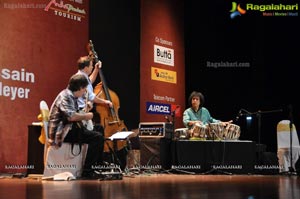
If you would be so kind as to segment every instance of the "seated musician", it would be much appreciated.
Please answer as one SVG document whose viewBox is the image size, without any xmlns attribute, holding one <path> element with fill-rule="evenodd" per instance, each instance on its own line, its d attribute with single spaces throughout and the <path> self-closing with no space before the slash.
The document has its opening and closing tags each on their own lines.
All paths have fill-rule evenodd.
<svg viewBox="0 0 300 199">
<path fill-rule="evenodd" d="M 77 143 L 88 143 L 88 149 L 87 154 L 83 170 L 82 177 L 87 178 L 93 178 L 97 177 L 98 173 L 93 168 L 98 165 L 102 163 L 103 154 L 104 138 L 99 132 L 95 131 L 91 131 L 86 129 L 82 131 L 80 123 L 83 120 L 89 120 L 93 118 L 93 113 L 90 112 L 86 113 L 78 113 L 78 98 L 85 94 L 88 85 L 88 81 L 84 75 L 79 74 L 75 74 L 70 78 L 69 82 L 68 87 L 60 92 L 54 101 L 52 105 L 50 110 L 49 125 L 49 143 L 53 146 L 60 147 L 62 144 L 62 142 Z"/>
<path fill-rule="evenodd" d="M 202 93 L 201 92 L 193 91 L 190 95 L 188 100 L 190 104 L 190 107 L 186 109 L 183 113 L 183 123 L 185 127 L 189 129 L 191 139 L 204 140 L 206 139 L 207 133 L 208 132 L 207 125 L 211 123 L 218 123 L 222 125 L 223 126 L 225 126 L 231 123 L 233 121 L 223 122 L 214 118 L 210 115 L 210 113 L 207 108 L 203 107 L 204 101 L 204 97 Z"/>
<path fill-rule="evenodd" d="M 202 93 L 201 92 L 193 91 L 190 95 L 188 100 L 190 104 L 190 107 L 185 110 L 183 114 L 183 123 L 185 127 L 190 129 L 197 123 L 201 125 L 206 125 L 210 123 L 220 123 L 224 125 L 224 126 L 232 122 L 233 121 L 223 122 L 214 118 L 210 115 L 210 113 L 207 108 L 203 107 L 204 101 L 204 97 Z"/>
</svg>

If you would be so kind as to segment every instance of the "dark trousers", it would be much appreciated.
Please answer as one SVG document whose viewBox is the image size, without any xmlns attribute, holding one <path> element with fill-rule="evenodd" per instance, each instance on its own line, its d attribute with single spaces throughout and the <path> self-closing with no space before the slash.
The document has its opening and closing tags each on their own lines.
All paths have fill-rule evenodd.
<svg viewBox="0 0 300 199">
<path fill-rule="evenodd" d="M 103 154 L 104 140 L 103 133 L 96 131 L 92 131 L 85 129 L 79 128 L 75 125 L 73 125 L 73 127 L 68 133 L 64 140 L 64 142 L 80 144 L 88 144 L 88 149 L 86 157 L 83 171 L 85 172 L 92 171 L 94 167 L 100 164 L 102 164 L 103 160 Z"/>
<path fill-rule="evenodd" d="M 104 161 L 106 161 L 110 163 L 112 163 L 121 167 L 119 168 L 124 171 L 125 167 L 126 169 L 127 161 L 127 157 L 128 151 L 127 147 L 125 147 L 121 149 L 122 150 L 108 152 L 104 152 Z"/>
</svg>

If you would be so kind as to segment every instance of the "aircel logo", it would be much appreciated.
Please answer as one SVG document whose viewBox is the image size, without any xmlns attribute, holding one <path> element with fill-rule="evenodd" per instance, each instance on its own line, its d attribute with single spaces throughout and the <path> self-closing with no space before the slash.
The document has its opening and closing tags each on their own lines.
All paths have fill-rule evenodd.
<svg viewBox="0 0 300 199">
<path fill-rule="evenodd" d="M 169 48 L 164 47 L 156 45 L 154 45 L 154 62 L 157 63 L 163 64 L 165 65 L 174 66 L 174 50 Z"/>
<path fill-rule="evenodd" d="M 164 104 L 158 103 L 146 102 L 146 105 L 147 113 L 154 114 L 162 114 L 169 115 L 171 112 L 171 108 L 170 104 Z"/>
</svg>

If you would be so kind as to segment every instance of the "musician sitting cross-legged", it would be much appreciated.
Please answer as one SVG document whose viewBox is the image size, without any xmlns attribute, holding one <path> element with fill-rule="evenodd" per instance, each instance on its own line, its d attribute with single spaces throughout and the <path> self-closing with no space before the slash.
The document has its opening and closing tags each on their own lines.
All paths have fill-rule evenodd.
<svg viewBox="0 0 300 199">
<path fill-rule="evenodd" d="M 197 132 L 197 136 L 199 134 L 201 138 L 205 138 L 206 135 L 203 135 L 202 132 L 208 131 L 205 129 L 207 125 L 213 123 L 217 123 L 222 126 L 226 126 L 233 122 L 231 121 L 223 122 L 223 121 L 213 118 L 207 108 L 203 107 L 204 103 L 204 97 L 202 93 L 201 92 L 193 91 L 190 95 L 188 101 L 190 105 L 183 113 L 183 125 L 191 131 L 191 135 L 190 135 L 194 140 L 195 136 L 193 134 L 193 129 L 195 129 L 199 128 L 201 133 Z"/>
<path fill-rule="evenodd" d="M 60 147 L 62 144 L 62 142 L 79 143 L 84 143 L 88 144 L 88 149 L 82 174 L 82 177 L 89 178 L 97 178 L 98 172 L 93 168 L 98 168 L 102 161 L 104 141 L 103 135 L 99 132 L 92 130 L 88 130 L 82 126 L 81 121 L 85 120 L 89 120 L 93 118 L 93 113 L 90 112 L 86 113 L 78 113 L 78 98 L 85 94 L 88 85 L 88 81 L 84 75 L 80 74 L 75 74 L 70 78 L 69 82 L 68 87 L 60 92 L 57 96 L 52 105 L 50 109 L 49 124 L 49 143 L 51 146 Z"/>
</svg>

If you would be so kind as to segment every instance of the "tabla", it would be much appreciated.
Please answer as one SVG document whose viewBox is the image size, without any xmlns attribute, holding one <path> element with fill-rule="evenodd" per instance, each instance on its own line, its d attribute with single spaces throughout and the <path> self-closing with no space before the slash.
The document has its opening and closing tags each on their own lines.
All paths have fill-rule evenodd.
<svg viewBox="0 0 300 199">
<path fill-rule="evenodd" d="M 223 140 L 224 138 L 224 133 L 225 125 L 224 127 L 222 123 L 209 123 L 208 139 L 213 140 Z"/>
<path fill-rule="evenodd" d="M 207 125 L 203 125 L 199 123 L 195 123 L 191 130 L 191 136 L 190 134 L 191 139 L 195 139 L 206 140 L 207 135 L 208 131 Z"/>
<path fill-rule="evenodd" d="M 174 135 L 174 139 L 176 140 L 187 139 L 189 138 L 189 132 L 188 128 L 177 128 L 179 129 L 175 129 Z"/>
<path fill-rule="evenodd" d="M 233 124 L 228 124 L 224 130 L 224 136 L 226 140 L 237 140 L 240 136 L 240 126 Z"/>
</svg>

